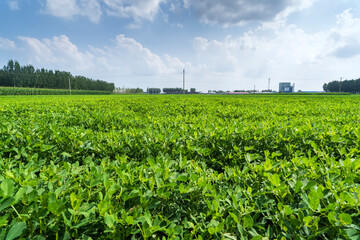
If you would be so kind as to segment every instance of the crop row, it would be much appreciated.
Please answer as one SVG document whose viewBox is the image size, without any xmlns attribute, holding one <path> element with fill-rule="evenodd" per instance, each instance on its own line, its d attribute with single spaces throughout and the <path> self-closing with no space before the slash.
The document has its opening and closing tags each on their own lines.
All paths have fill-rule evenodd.
<svg viewBox="0 0 360 240">
<path fill-rule="evenodd" d="M 19 236 L 28 239 L 251 239 L 356 239 L 360 238 L 359 199 L 360 190 L 359 181 L 360 162 L 359 155 L 360 131 L 359 126 L 360 98 L 355 96 L 132 96 L 76 96 L 70 97 L 48 96 L 42 97 L 2 98 L 0 108 L 0 225 L 0 239 L 13 239 Z"/>
</svg>

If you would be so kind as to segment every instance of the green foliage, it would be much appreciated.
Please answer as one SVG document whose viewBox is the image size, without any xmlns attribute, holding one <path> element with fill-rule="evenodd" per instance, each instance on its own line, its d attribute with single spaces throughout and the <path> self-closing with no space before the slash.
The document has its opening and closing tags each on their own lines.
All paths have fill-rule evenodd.
<svg viewBox="0 0 360 240">
<path fill-rule="evenodd" d="M 163 88 L 163 92 L 167 94 L 183 94 L 184 92 L 184 90 L 181 88 Z M 185 90 L 185 94 L 186 92 L 187 94 L 187 90 Z"/>
<path fill-rule="evenodd" d="M 21 235 L 24 231 L 26 228 L 26 223 L 22 222 L 21 222 L 14 224 L 10 229 L 5 239 L 6 240 L 11 240 L 15 239 Z"/>
<path fill-rule="evenodd" d="M 71 73 L 62 71 L 55 70 L 55 71 L 42 68 L 43 69 L 35 69 L 32 65 L 20 66 L 19 62 L 11 60 L 9 60 L 7 65 L 0 69 L 0 87 L 9 87 L 32 88 L 55 89 L 69 89 L 70 85 L 72 90 L 92 90 L 112 92 L 115 88 L 114 84 L 99 80 L 95 80 L 81 76 L 73 76 Z"/>
<path fill-rule="evenodd" d="M 42 96 L 0 97 L 0 239 L 234 239 L 360 239 L 359 197 L 360 193 L 360 127 L 359 122 L 360 98 L 356 96 L 272 96 L 139 95 L 111 96 Z"/>
<path fill-rule="evenodd" d="M 113 92 L 116 94 L 138 94 L 143 93 L 143 89 L 137 88 L 115 88 L 115 90 Z"/>
<path fill-rule="evenodd" d="M 161 93 L 161 89 L 159 88 L 147 88 L 147 93 L 150 94 L 160 94 Z"/>
<path fill-rule="evenodd" d="M 9 87 L 0 87 L 0 96 L 3 95 L 70 95 L 70 90 L 62 89 L 51 89 L 33 88 L 29 88 Z M 111 94 L 111 92 L 105 91 L 85 90 L 71 90 L 71 95 L 106 95 Z"/>
<path fill-rule="evenodd" d="M 325 83 L 323 86 L 324 91 L 329 92 L 341 92 L 354 93 L 359 94 L 360 92 L 360 79 L 351 79 L 353 80 L 336 81 L 332 81 L 328 83 Z"/>
</svg>

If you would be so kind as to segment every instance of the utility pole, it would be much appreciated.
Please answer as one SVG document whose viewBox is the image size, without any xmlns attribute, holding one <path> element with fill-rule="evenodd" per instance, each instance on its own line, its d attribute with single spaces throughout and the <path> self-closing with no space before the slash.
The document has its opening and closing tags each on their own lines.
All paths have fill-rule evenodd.
<svg viewBox="0 0 360 240">
<path fill-rule="evenodd" d="M 185 94 L 185 69 L 183 69 L 183 94 Z"/>
<path fill-rule="evenodd" d="M 68 78 L 69 80 L 69 86 L 70 96 L 71 94 L 71 84 L 70 77 Z"/>
</svg>

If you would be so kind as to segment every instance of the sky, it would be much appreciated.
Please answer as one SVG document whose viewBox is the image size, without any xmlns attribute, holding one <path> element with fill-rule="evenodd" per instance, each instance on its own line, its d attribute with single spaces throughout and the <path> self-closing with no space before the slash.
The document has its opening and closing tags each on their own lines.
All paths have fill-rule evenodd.
<svg viewBox="0 0 360 240">
<path fill-rule="evenodd" d="M 1 0 L 0 5 L 0 66 L 6 65 L 9 59 L 17 60 L 22 65 L 30 64 L 37 68 L 68 71 L 75 75 L 81 75 L 114 83 L 116 87 L 135 88 L 158 87 L 183 87 L 183 69 L 185 69 L 185 85 L 187 89 L 194 88 L 203 92 L 210 90 L 268 90 L 270 78 L 270 89 L 278 90 L 279 82 L 291 82 L 295 84 L 295 91 L 320 91 L 326 82 L 342 79 L 360 79 L 360 1 L 356 0 L 201 0 Z"/>
</svg>

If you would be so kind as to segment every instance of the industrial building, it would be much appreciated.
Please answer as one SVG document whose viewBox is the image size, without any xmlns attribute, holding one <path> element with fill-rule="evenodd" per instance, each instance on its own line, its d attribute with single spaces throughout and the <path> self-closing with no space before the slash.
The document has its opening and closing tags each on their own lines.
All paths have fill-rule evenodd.
<svg viewBox="0 0 360 240">
<path fill-rule="evenodd" d="M 295 84 L 293 84 L 289 82 L 280 82 L 279 85 L 279 92 L 282 93 L 292 93 L 294 92 Z"/>
</svg>

